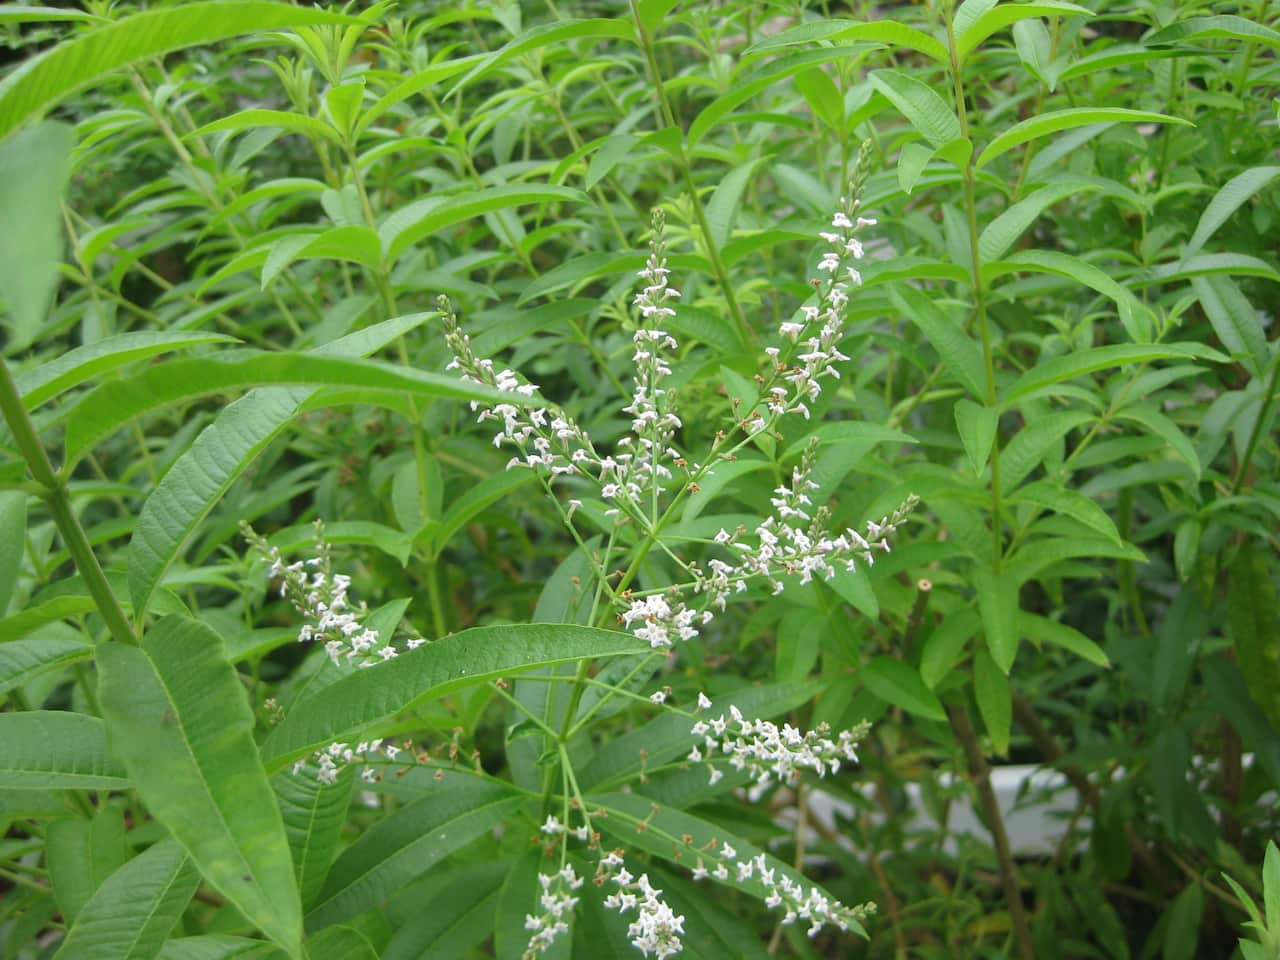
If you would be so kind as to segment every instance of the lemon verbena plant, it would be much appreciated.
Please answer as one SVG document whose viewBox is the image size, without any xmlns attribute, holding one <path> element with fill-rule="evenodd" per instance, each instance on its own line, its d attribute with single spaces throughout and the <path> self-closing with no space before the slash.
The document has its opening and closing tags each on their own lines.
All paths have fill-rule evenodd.
<svg viewBox="0 0 1280 960">
<path fill-rule="evenodd" d="M 732 642 L 715 621 L 733 596 L 761 591 L 771 594 L 875 563 L 917 502 L 914 497 L 863 529 L 832 530 L 830 507 L 811 500 L 814 444 L 806 444 L 771 499 L 772 514 L 709 537 L 683 535 L 671 529 L 689 495 L 761 437 L 773 437 L 785 417 L 808 418 L 825 385 L 840 380 L 846 310 L 865 248 L 857 233 L 877 222 L 858 213 L 870 154 L 865 145 L 848 192 L 825 231 L 813 298 L 764 347 L 757 403 L 734 402 L 731 417 L 700 456 L 681 449 L 678 391 L 669 386 L 679 342 L 665 326 L 676 316 L 680 293 L 670 282 L 663 212 L 652 215 L 649 252 L 634 299 L 633 388 L 623 409 L 631 430 L 601 450 L 582 427 L 516 373 L 476 354 L 446 298 L 440 303 L 452 369 L 466 382 L 511 395 L 510 402 L 471 401 L 479 423 L 494 426 L 493 445 L 511 450 L 507 470 L 532 471 L 586 561 L 587 574 L 574 585 L 587 598 L 585 623 L 624 629 L 649 647 L 616 667 L 598 668 L 582 657 L 573 675 L 524 674 L 492 680 L 494 692 L 511 707 L 519 728 L 541 741 L 542 791 L 531 791 L 511 832 L 527 834 L 542 853 L 535 884 L 525 891 L 528 959 L 548 952 L 569 933 L 579 901 L 589 896 L 630 920 L 625 937 L 645 956 L 670 957 L 682 952 L 686 917 L 669 903 L 644 868 L 653 853 L 683 866 L 692 879 L 730 884 L 779 911 L 781 925 L 803 923 L 810 939 L 826 928 L 859 933 L 872 904 L 848 907 L 788 866 L 729 831 L 677 829 L 658 800 L 637 808 L 652 773 L 704 771 L 708 796 L 736 790 L 744 802 L 759 803 L 776 785 L 795 789 L 805 773 L 821 779 L 851 769 L 866 724 L 833 734 L 826 724 L 809 731 L 745 713 L 733 699 L 720 712 L 704 690 L 683 704 L 668 681 L 686 642 L 700 636 Z M 329 667 L 338 672 L 372 668 L 424 646 L 413 636 L 398 645 L 369 625 L 369 610 L 349 601 L 350 577 L 333 571 L 332 552 L 318 523 L 316 556 L 286 564 L 279 549 L 246 527 L 251 544 L 270 561 L 269 573 L 282 596 L 306 619 L 297 640 L 321 645 Z M 332 742 L 295 762 L 292 773 L 334 785 L 349 766 L 369 785 L 399 776 L 420 756 L 414 744 L 377 739 Z M 594 721 L 612 715 L 611 705 L 659 715 L 680 752 L 653 766 L 646 747 L 598 733 Z M 625 773 L 607 779 L 618 798 L 600 794 L 585 769 L 618 762 Z M 674 582 L 659 583 L 646 563 L 651 550 L 667 558 Z M 454 766 L 449 776 L 489 777 L 477 752 L 472 769 Z M 568 687 L 562 704 L 546 694 L 552 683 Z"/>
</svg>

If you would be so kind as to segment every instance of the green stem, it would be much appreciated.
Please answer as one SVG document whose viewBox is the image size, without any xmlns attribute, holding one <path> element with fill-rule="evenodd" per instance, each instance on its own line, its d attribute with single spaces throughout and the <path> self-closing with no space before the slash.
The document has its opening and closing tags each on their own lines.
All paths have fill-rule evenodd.
<svg viewBox="0 0 1280 960">
<path fill-rule="evenodd" d="M 1034 960 L 1035 950 L 1022 901 L 1017 871 L 1012 855 L 1004 822 L 990 779 L 990 774 L 966 706 L 948 708 L 952 731 L 964 750 L 970 777 L 977 790 L 996 855 L 1018 954 L 1024 960 Z M 964 198 L 970 245 L 971 269 L 976 313 L 982 345 L 986 384 L 986 406 L 995 410 L 997 403 L 994 360 L 982 278 L 980 243 L 976 211 L 974 156 L 972 150 L 964 169 Z M 992 570 L 998 577 L 1002 564 L 1003 541 L 999 461 L 1000 443 L 997 429 L 991 450 Z M 962 138 L 970 136 L 963 82 L 952 17 L 944 13 L 952 79 Z"/>
<path fill-rule="evenodd" d="M 1269 417 L 1271 408 L 1275 400 L 1280 379 L 1280 357 L 1273 360 L 1271 374 L 1264 399 L 1252 428 L 1245 452 L 1238 466 L 1231 488 L 1231 495 L 1237 494 L 1243 485 L 1250 464 L 1262 435 L 1264 425 Z"/>
<path fill-rule="evenodd" d="M 986 406 L 995 409 L 997 402 L 994 361 L 989 322 L 982 279 L 982 266 L 980 252 L 980 234 L 977 221 L 975 187 L 976 175 L 972 150 L 963 172 L 964 198 L 970 245 L 972 284 L 975 301 L 975 309 L 982 346 L 986 386 Z M 992 445 L 991 456 L 992 564 L 994 573 L 999 574 L 1002 564 L 1003 542 L 1002 538 L 1000 464 L 999 459 L 1000 449 L 998 429 Z M 951 18 L 947 17 L 947 33 L 955 97 L 962 137 L 968 138 L 970 133 L 958 53 Z"/>
<path fill-rule="evenodd" d="M 691 164 L 681 145 L 679 161 L 683 178 L 713 271 L 722 290 L 739 335 L 743 342 L 750 342 L 750 331 L 735 295 L 718 248 L 712 235 L 703 205 L 692 176 Z M 646 58 L 663 122 L 668 127 L 676 127 L 677 123 L 663 84 L 661 72 L 658 65 L 653 41 L 639 14 L 636 0 L 629 0 L 634 21 Z"/>
<path fill-rule="evenodd" d="M 32 476 L 41 489 L 41 496 L 48 505 L 56 526 L 89 592 L 114 639 L 124 644 L 137 645 L 137 639 L 93 551 L 86 533 L 72 507 L 65 479 L 55 472 L 26 409 L 6 362 L 0 357 L 0 408 Z"/>
</svg>

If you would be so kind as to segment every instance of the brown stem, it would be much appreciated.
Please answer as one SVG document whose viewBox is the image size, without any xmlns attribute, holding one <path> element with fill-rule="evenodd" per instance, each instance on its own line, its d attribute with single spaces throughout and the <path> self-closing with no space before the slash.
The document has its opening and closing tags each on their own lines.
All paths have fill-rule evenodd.
<svg viewBox="0 0 1280 960">
<path fill-rule="evenodd" d="M 1097 785 L 1089 781 L 1087 775 L 1078 768 L 1067 764 L 1058 764 L 1062 754 L 1051 734 L 1042 724 L 1029 701 L 1022 694 L 1014 693 L 1012 703 L 1014 716 L 1019 725 L 1029 736 L 1046 763 L 1058 769 L 1082 798 L 1097 813 L 1100 809 L 1100 791 Z M 1172 892 L 1167 871 L 1163 870 L 1148 847 L 1130 823 L 1125 823 L 1126 837 L 1134 857 L 1140 864 L 1144 873 L 1167 891 Z"/>
<path fill-rule="evenodd" d="M 1023 902 L 1016 867 L 1013 858 L 1004 821 L 990 778 L 990 771 L 983 754 L 967 706 L 948 706 L 948 715 L 953 732 L 964 750 L 969 779 L 976 789 L 986 825 L 990 833 L 997 857 L 1002 885 L 1013 929 L 1018 955 L 1023 960 L 1035 960 L 1035 952 Z"/>
<path fill-rule="evenodd" d="M 931 581 L 922 577 L 917 583 L 917 594 L 903 635 L 901 657 L 905 659 L 910 659 L 915 636 L 924 618 L 932 587 Z"/>
</svg>

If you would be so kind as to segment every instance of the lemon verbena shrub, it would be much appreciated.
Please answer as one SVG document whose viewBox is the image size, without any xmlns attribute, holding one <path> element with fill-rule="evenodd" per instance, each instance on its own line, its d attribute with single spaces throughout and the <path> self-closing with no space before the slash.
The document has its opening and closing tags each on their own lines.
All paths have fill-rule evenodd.
<svg viewBox="0 0 1280 960">
<path fill-rule="evenodd" d="M 682 449 L 678 394 L 668 386 L 680 344 L 669 327 L 681 294 L 670 282 L 663 213 L 653 214 L 649 254 L 633 301 L 637 322 L 631 335 L 634 372 L 631 394 L 623 408 L 631 429 L 606 449 L 567 413 L 544 399 L 538 386 L 476 353 L 446 298 L 440 300 L 452 369 L 465 381 L 511 395 L 510 402 L 471 402 L 479 423 L 495 427 L 492 443 L 511 452 L 507 470 L 532 470 L 578 546 L 597 534 L 607 539 L 603 550 L 587 550 L 596 582 L 589 622 L 615 622 L 649 646 L 650 654 L 620 682 L 610 684 L 588 677 L 583 667 L 574 680 L 574 707 L 588 681 L 607 689 L 576 726 L 555 731 L 496 682 L 494 690 L 556 742 L 562 781 L 558 799 L 549 776 L 542 804 L 545 818 L 532 837 L 558 866 L 538 873 L 537 909 L 526 916 L 526 959 L 541 955 L 568 932 L 586 882 L 574 862 L 595 862 L 592 885 L 605 891 L 600 904 L 628 918 L 627 939 L 646 957 L 666 958 L 681 953 L 685 918 L 670 905 L 647 873 L 628 870 L 625 849 L 605 850 L 599 823 L 609 812 L 581 792 L 564 744 L 604 703 L 615 696 L 680 716 L 693 743 L 682 765 L 705 765 L 711 789 L 732 769 L 746 775 L 742 798 L 755 803 L 774 785 L 795 786 L 804 770 L 824 778 L 857 761 L 856 746 L 868 731 L 867 723 L 833 734 L 826 723 L 808 731 L 746 716 L 736 704 L 713 717 L 711 697 L 699 692 L 692 712 L 676 706 L 667 685 L 643 696 L 628 686 L 677 658 L 678 643 L 698 637 L 727 607 L 728 600 L 759 584 L 770 594 L 873 564 L 917 503 L 915 497 L 861 529 L 834 527 L 830 507 L 812 500 L 815 445 L 810 443 L 771 496 L 768 516 L 704 538 L 671 538 L 667 529 L 687 496 L 748 444 L 773 434 L 785 417 L 812 418 L 814 403 L 850 358 L 841 352 L 850 292 L 862 282 L 856 264 L 865 254 L 858 233 L 877 222 L 858 213 L 866 159 L 821 238 L 824 243 L 812 302 L 779 326 L 774 344 L 766 346 L 757 404 L 734 404 L 734 415 L 699 459 Z M 400 649 L 365 623 L 368 611 L 347 598 L 351 578 L 333 572 L 330 551 L 317 525 L 317 556 L 290 564 L 261 537 L 245 531 L 255 549 L 267 558 L 281 593 L 305 619 L 298 641 L 322 644 L 328 660 L 339 669 L 361 669 L 396 658 Z M 754 884 L 764 905 L 782 911 L 782 924 L 804 923 L 811 938 L 827 926 L 857 931 L 872 905 L 848 907 L 759 853 L 744 855 L 715 836 L 697 846 L 688 834 L 677 841 L 689 849 L 692 879 Z M 405 748 L 375 738 L 355 743 L 334 742 L 312 754 L 310 768 L 323 783 L 334 783 L 345 766 L 362 765 L 364 781 L 374 784 Z M 645 552 L 656 549 L 679 571 L 675 583 L 640 587 L 634 583 Z M 410 651 L 425 642 L 414 637 L 403 644 Z"/>
</svg>

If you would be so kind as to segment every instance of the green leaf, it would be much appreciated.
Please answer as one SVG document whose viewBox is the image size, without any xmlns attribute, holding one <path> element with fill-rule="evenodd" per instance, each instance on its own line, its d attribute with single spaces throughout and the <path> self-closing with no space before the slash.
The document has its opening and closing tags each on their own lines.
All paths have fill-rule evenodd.
<svg viewBox="0 0 1280 960">
<path fill-rule="evenodd" d="M 333 259 L 360 264 L 376 272 L 382 270 L 381 243 L 377 234 L 366 225 L 332 227 L 316 233 L 295 234 L 273 244 L 262 268 L 260 283 L 263 290 L 268 289 L 274 280 L 294 262 L 305 259 Z"/>
<path fill-rule="evenodd" d="M 308 960 L 379 960 L 378 952 L 366 936 L 353 926 L 342 925 L 329 927 L 308 938 L 306 944 Z"/>
<path fill-rule="evenodd" d="M 315 929 L 342 921 L 383 904 L 407 884 L 447 856 L 489 831 L 513 813 L 524 801 L 524 794 L 504 784 L 457 773 L 447 775 L 437 789 L 375 823 L 339 856 L 314 907 L 307 914 L 307 927 Z"/>
<path fill-rule="evenodd" d="M 1000 453 L 1000 490 L 1006 495 L 1016 489 L 1019 484 L 1046 459 L 1068 432 L 1094 420 L 1093 414 L 1076 411 L 1052 414 L 1032 419 L 1013 438 Z"/>
<path fill-rule="evenodd" d="M 1234 39 L 1248 43 L 1256 41 L 1280 50 L 1280 33 L 1265 25 L 1239 16 L 1229 15 L 1194 17 L 1172 24 L 1154 33 L 1144 40 L 1147 45 L 1177 44 L 1202 39 Z"/>
<path fill-rule="evenodd" d="M 438 555 L 447 545 L 457 531 L 493 504 L 513 494 L 522 487 L 536 480 L 536 474 L 531 470 L 521 468 L 504 471 L 487 477 L 479 483 L 468 488 L 462 495 L 452 502 L 432 534 L 432 552 Z"/>
<path fill-rule="evenodd" d="M 1192 577 L 1198 557 L 1203 525 L 1199 518 L 1191 516 L 1185 518 L 1177 527 L 1174 540 L 1174 554 L 1175 568 L 1179 579 L 1185 583 Z"/>
<path fill-rule="evenodd" d="M 46 860 L 54 896 L 67 924 L 72 926 L 80 911 L 107 878 L 129 860 L 123 811 L 118 806 L 103 806 L 89 819 L 69 817 L 53 821 L 47 826 L 46 845 Z"/>
<path fill-rule="evenodd" d="M 1048 29 L 1040 19 L 1026 19 L 1013 24 L 1012 32 L 1014 37 L 1015 48 L 1023 65 L 1052 92 L 1056 89 L 1059 67 L 1052 61 L 1053 41 Z"/>
<path fill-rule="evenodd" d="M 1013 585 L 1019 586 L 1037 578 L 1048 568 L 1068 560 L 1084 557 L 1095 563 L 1102 558 L 1116 558 L 1138 563 L 1148 563 L 1145 553 L 1128 543 L 1117 544 L 1113 541 L 1100 538 L 1053 536 L 1033 539 L 1026 542 L 1013 553 L 1006 567 L 1006 574 Z M 1174 464 L 1179 483 L 1183 480 L 1183 467 Z"/>
<path fill-rule="evenodd" d="M 392 264 L 413 244 L 450 226 L 490 213 L 526 205 L 557 202 L 584 203 L 589 199 L 582 191 L 568 187 L 542 184 L 518 184 L 475 189 L 443 200 L 433 196 L 404 207 L 387 217 L 378 231 L 387 261 Z"/>
<path fill-rule="evenodd" d="M 262 748 L 272 770 L 313 750 L 372 727 L 422 703 L 429 702 L 455 690 L 538 667 L 586 659 L 605 658 L 650 650 L 649 644 L 626 634 L 578 626 L 529 624 L 480 627 L 442 638 L 368 669 L 356 670 L 323 690 L 324 695 L 295 704 L 281 724 L 271 734 Z"/>
<path fill-rule="evenodd" d="M 1024 143 L 1059 131 L 1101 122 L 1168 123 L 1192 127 L 1190 122 L 1179 118 L 1156 113 L 1120 108 L 1083 107 L 1066 109 L 1044 113 L 1011 126 L 1000 134 L 980 153 L 975 166 L 980 168 L 1009 150 Z"/>
<path fill-rule="evenodd" d="M 980 346 L 966 334 L 961 325 L 939 307 L 922 290 L 904 285 L 895 285 L 890 291 L 890 299 L 896 309 L 908 317 L 924 334 L 938 353 L 947 371 L 978 400 L 985 400 L 985 367 Z"/>
<path fill-rule="evenodd" d="M 135 787 L 150 811 L 184 847 L 207 881 L 273 940 L 296 956 L 301 938 L 301 912 L 285 829 L 252 735 L 254 719 L 239 675 L 227 660 L 221 638 L 202 622 L 170 615 L 145 632 L 142 648 L 104 643 L 98 651 L 100 701 L 109 726 L 113 751 L 122 758 Z"/>
<path fill-rule="evenodd" d="M 1015 253 L 1000 261 L 985 264 L 983 268 L 984 282 L 989 282 L 1007 273 L 1027 270 L 1061 276 L 1073 280 L 1110 298 L 1116 303 L 1121 321 L 1130 337 L 1135 340 L 1144 341 L 1149 340 L 1152 327 L 1152 315 L 1150 309 L 1140 302 L 1135 295 L 1099 268 L 1076 257 L 1055 251 L 1037 250 L 1023 250 Z"/>
<path fill-rule="evenodd" d="M 711 239 L 719 249 L 730 239 L 738 211 L 741 206 L 741 199 L 760 161 L 738 165 L 721 179 L 706 206 L 706 215 L 711 231 Z"/>
<path fill-rule="evenodd" d="M 1048 643 L 1062 648 L 1098 666 L 1109 667 L 1110 663 L 1106 655 L 1099 646 L 1082 633 L 1074 628 L 1042 616 L 1019 610 L 1017 614 L 1017 629 L 1020 634 L 1035 643 Z"/>
<path fill-rule="evenodd" d="M 1236 210 L 1280 175 L 1280 166 L 1260 166 L 1246 170 L 1235 176 L 1221 187 L 1203 211 L 1196 228 L 1183 253 L 1183 260 L 1190 259 L 1198 253 L 1210 237 L 1227 221 Z"/>
<path fill-rule="evenodd" d="M 1009 679 L 986 650 L 977 650 L 974 656 L 973 673 L 975 698 L 994 751 L 1001 756 L 1008 755 L 1012 718 L 1012 703 Z"/>
<path fill-rule="evenodd" d="M 452 87 L 443 97 L 451 97 L 476 80 L 522 54 L 551 45 L 582 38 L 627 40 L 635 44 L 637 38 L 634 28 L 628 19 L 600 18 L 601 19 L 563 20 L 533 28 L 484 58 Z"/>
<path fill-rule="evenodd" d="M 64 10 L 52 7 L 21 5 L 15 5 L 0 9 L 0 23 L 49 22 L 79 20 L 83 21 L 96 19 L 93 14 L 80 10 Z"/>
<path fill-rule="evenodd" d="M 424 957 L 461 957 L 488 937 L 493 927 L 502 883 L 511 871 L 512 861 L 504 859 L 470 864 L 437 871 L 442 881 L 433 889 L 433 894 L 414 899 L 417 909 L 396 930 L 382 954 L 382 960 L 419 960 Z"/>
<path fill-rule="evenodd" d="M 917 51 L 941 64 L 950 62 L 946 47 L 936 39 L 918 29 L 893 20 L 883 19 L 860 23 L 855 21 L 836 19 L 824 19 L 792 26 L 776 35 L 756 42 L 745 53 L 749 55 L 801 44 L 824 41 L 834 43 L 846 41 L 869 41 Z"/>
<path fill-rule="evenodd" d="M 141 617 L 165 570 L 223 494 L 248 465 L 286 426 L 316 391 L 298 388 L 270 387 L 251 392 L 222 411 L 218 418 L 202 431 L 190 448 L 180 456 L 145 502 L 129 547 L 129 583 L 136 617 Z M 316 353 L 329 354 L 371 352 L 422 322 L 422 315 L 391 320 L 335 341 Z"/>
<path fill-rule="evenodd" d="M 840 92 L 831 78 L 822 70 L 817 67 L 802 71 L 795 76 L 795 83 L 816 117 L 820 119 L 825 126 L 834 131 L 840 131 L 844 124 L 844 102 Z"/>
<path fill-rule="evenodd" d="M 1229 276 L 1194 277 L 1190 282 L 1204 311 L 1223 346 L 1234 356 L 1244 355 L 1243 362 L 1253 376 L 1260 378 L 1266 375 L 1270 361 L 1270 351 L 1259 311 L 1248 301 L 1238 286 Z"/>
<path fill-rule="evenodd" d="M 42 673 L 92 658 L 93 644 L 79 638 L 50 636 L 0 645 L 0 694 L 21 686 Z"/>
<path fill-rule="evenodd" d="M 1198 953 L 1204 900 L 1199 879 L 1189 883 L 1169 905 L 1164 915 L 1167 919 L 1160 960 L 1194 960 Z"/>
<path fill-rule="evenodd" d="M 1264 260 L 1247 254 L 1220 253 L 1216 254 L 1204 254 L 1156 265 L 1149 271 L 1149 278 L 1133 281 L 1137 284 L 1147 285 L 1200 276 L 1225 274 L 1232 275 L 1254 276 L 1280 282 L 1280 273 Z"/>
<path fill-rule="evenodd" d="M 10 331 L 10 351 L 29 345 L 42 328 L 57 285 L 59 264 L 63 248 L 63 231 L 60 206 L 70 171 L 70 155 L 76 139 L 71 127 L 50 121 L 5 139 L 0 129 L 0 210 L 4 210 L 5 226 L 0 232 L 0 298 Z M 9 79 L 21 71 L 21 66 L 0 83 L 1 92 Z M 3 101 L 0 101 L 0 121 L 3 117 Z"/>
<path fill-rule="evenodd" d="M 236 338 L 215 333 L 190 333 L 178 331 L 140 331 L 119 334 L 78 347 L 15 376 L 15 383 L 26 407 L 31 410 L 98 375 L 109 372 L 127 364 L 163 353 L 211 343 L 236 343 Z"/>
<path fill-rule="evenodd" d="M 1228 618 L 1232 641 L 1241 668 L 1253 698 L 1266 714 L 1273 726 L 1280 728 L 1280 629 L 1280 606 L 1271 578 L 1267 554 L 1259 549 L 1250 541 L 1246 541 L 1229 567 Z"/>
<path fill-rule="evenodd" d="M 825 422 L 812 430 L 805 438 L 798 440 L 789 446 L 783 455 L 783 459 L 788 459 L 800 453 L 815 439 L 819 446 L 834 444 L 865 443 L 869 447 L 883 443 L 892 444 L 914 444 L 920 442 L 910 435 L 877 423 L 861 421 Z"/>
<path fill-rule="evenodd" d="M 1063 200 L 1099 188 L 1098 184 L 1083 180 L 1067 179 L 1043 187 L 1033 192 L 1004 211 L 983 229 L 980 239 L 979 251 L 982 262 L 986 263 L 997 260 L 1004 256 L 1017 240 L 1041 215 L 1046 209 Z"/>
<path fill-rule="evenodd" d="M 958 432 L 971 466 L 975 475 L 981 475 L 986 466 L 996 433 L 1000 411 L 994 408 L 981 406 L 966 398 L 962 398 L 954 405 L 954 414 Z"/>
<path fill-rule="evenodd" d="M 208 0 L 141 12 L 76 36 L 24 61 L 0 82 L 0 138 L 27 119 L 56 105 L 72 94 L 88 88 L 123 67 L 193 45 L 210 43 L 242 34 L 310 24 L 353 23 L 356 19 L 339 13 L 272 2 L 243 2 L 239 0 Z"/>
<path fill-rule="evenodd" d="M 104 438 L 146 413 L 204 396 L 266 384 L 347 387 L 408 393 L 419 397 L 493 400 L 499 397 L 494 391 L 466 383 L 453 376 L 426 372 L 387 362 L 308 353 L 276 352 L 238 356 L 234 359 L 182 358 L 150 366 L 127 379 L 103 384 L 88 393 L 68 415 L 66 444 L 68 461 L 76 461 Z"/>
<path fill-rule="evenodd" d="M 1035 0 L 1031 2 L 998 4 L 982 13 L 962 32 L 956 36 L 956 49 L 961 64 L 986 39 L 997 32 L 1021 20 L 1034 17 L 1044 17 L 1070 15 L 1092 17 L 1094 13 L 1087 8 L 1059 0 Z"/>
<path fill-rule="evenodd" d="M 331 125 L 312 116 L 289 111 L 255 108 L 238 112 L 204 125 L 185 135 L 186 139 L 230 131 L 238 131 L 257 128 L 272 127 L 315 140 L 327 141 L 336 145 L 342 145 L 342 135 Z"/>
<path fill-rule="evenodd" d="M 1072 489 L 1047 481 L 1037 481 L 1020 487 L 1007 498 L 1009 503 L 1028 503 L 1072 518 L 1111 540 L 1118 545 L 1122 543 L 1119 532 L 1109 515 L 1091 499 Z"/>
<path fill-rule="evenodd" d="M 1098 71 L 1113 71 L 1129 65 L 1187 56 L 1189 52 L 1165 49 L 1150 49 L 1134 44 L 1114 44 L 1108 39 L 1100 41 L 1098 45 L 1107 44 L 1104 49 L 1090 53 L 1074 61 L 1062 70 L 1059 76 L 1059 81 L 1069 81 Z"/>
<path fill-rule="evenodd" d="M 1018 607 L 1018 583 L 1010 578 L 996 575 L 989 567 L 977 566 L 973 572 L 973 581 L 977 594 L 979 613 L 982 622 L 987 648 L 999 670 L 1007 675 L 1016 657 L 1019 637 L 1017 627 Z"/>
<path fill-rule="evenodd" d="M 1227 358 L 1213 349 L 1194 343 L 1170 344 L 1121 344 L 1080 350 L 1036 364 L 1002 393 L 1002 409 L 1009 409 L 1014 402 L 1053 385 L 1100 370 L 1163 359 L 1205 359 L 1217 362 L 1226 362 Z"/>
<path fill-rule="evenodd" d="M 920 671 L 922 680 L 933 691 L 963 658 L 967 642 L 977 633 L 981 623 L 977 614 L 972 609 L 961 609 L 947 614 L 940 625 L 935 628 L 927 639 L 921 655 Z"/>
<path fill-rule="evenodd" d="M 1263 871 L 1265 915 L 1268 929 L 1273 931 L 1280 930 L 1280 851 L 1273 840 L 1269 840 L 1265 851 Z"/>
<path fill-rule="evenodd" d="M 104 881 L 80 912 L 56 955 L 56 960 L 150 960 L 158 955 L 167 936 L 181 916 L 197 887 L 199 878 L 179 844 L 171 840 L 164 840 L 123 865 Z"/>
<path fill-rule="evenodd" d="M 1124 408 L 1115 414 L 1116 420 L 1126 420 L 1139 424 L 1149 433 L 1164 440 L 1169 446 L 1191 469 L 1194 478 L 1198 483 L 1201 473 L 1201 465 L 1194 446 L 1189 439 L 1170 418 L 1161 413 L 1151 404 L 1137 404 Z"/>
<path fill-rule="evenodd" d="M 66 789 L 83 790 L 121 790 L 130 787 L 124 769 L 108 752 L 105 724 L 97 718 L 77 713 L 57 711 L 29 711 L 24 712 L 0 713 L 0 783 L 7 789 L 34 790 Z"/>
<path fill-rule="evenodd" d="M 602 180 L 607 177 L 618 164 L 624 160 L 641 140 L 639 136 L 628 134 L 613 134 L 602 139 L 600 148 L 593 155 L 583 180 L 583 188 L 590 191 Z"/>
<path fill-rule="evenodd" d="M 785 79 L 823 63 L 839 60 L 848 56 L 850 52 L 849 46 L 794 53 L 764 64 L 753 71 L 749 79 L 741 80 L 702 109 L 689 125 L 686 139 L 690 151 L 725 117 L 742 104 Z"/>
<path fill-rule="evenodd" d="M 910 195 L 915 185 L 926 167 L 936 154 L 937 150 L 918 142 L 912 142 L 904 145 L 900 151 L 896 167 L 896 172 L 899 185 L 905 194 Z"/>
<path fill-rule="evenodd" d="M 58 596 L 44 603 L 29 606 L 21 612 L 0 621 L 0 644 L 10 643 L 26 636 L 45 625 L 95 610 L 96 606 L 91 598 L 86 595 Z"/>
<path fill-rule="evenodd" d="M 308 910 L 320 892 L 338 848 L 354 785 L 354 768 L 348 767 L 339 774 L 337 782 L 330 784 L 322 783 L 311 769 L 305 768 L 297 773 L 286 771 L 277 774 L 272 780 L 291 854 L 302 907 Z"/>
<path fill-rule="evenodd" d="M 0 617 L 7 611 L 21 570 L 25 552 L 23 546 L 26 542 L 28 526 L 27 521 L 27 493 L 22 490 L 0 490 L 0 544 L 8 545 L 0 554 Z"/>
<path fill-rule="evenodd" d="M 960 123 L 950 105 L 930 86 L 909 75 L 898 71 L 881 69 L 872 73 L 869 78 L 873 86 L 882 94 L 906 117 L 913 127 L 935 148 L 941 148 L 961 137 Z"/>
<path fill-rule="evenodd" d="M 164 945 L 159 956 L 161 960 L 234 960 L 281 960 L 285 955 L 282 951 L 265 941 L 238 936 L 216 934 L 183 937 L 170 940 Z"/>
<path fill-rule="evenodd" d="M 861 678 L 864 685 L 879 698 L 910 713 L 939 722 L 946 723 L 946 715 L 939 700 L 930 688 L 925 684 L 916 668 L 904 661 L 888 656 L 880 656 L 871 661 L 861 672 Z"/>
</svg>

